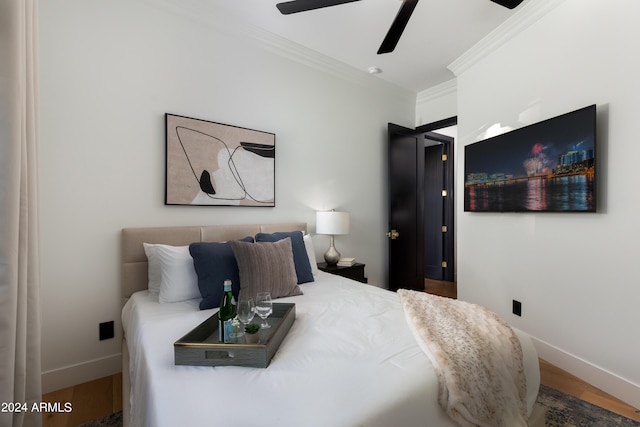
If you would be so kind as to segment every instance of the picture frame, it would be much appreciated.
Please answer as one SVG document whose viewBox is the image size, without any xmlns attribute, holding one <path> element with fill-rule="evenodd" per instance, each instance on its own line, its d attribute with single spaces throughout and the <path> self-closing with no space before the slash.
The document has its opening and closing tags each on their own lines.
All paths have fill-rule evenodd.
<svg viewBox="0 0 640 427">
<path fill-rule="evenodd" d="M 165 117 L 166 131 L 166 160 L 165 205 L 226 206 L 256 206 L 275 207 L 275 134 L 231 125 L 166 113 Z"/>
<path fill-rule="evenodd" d="M 586 107 L 464 146 L 464 212 L 597 212 L 596 186 L 597 180 L 597 155 L 596 104 Z"/>
</svg>

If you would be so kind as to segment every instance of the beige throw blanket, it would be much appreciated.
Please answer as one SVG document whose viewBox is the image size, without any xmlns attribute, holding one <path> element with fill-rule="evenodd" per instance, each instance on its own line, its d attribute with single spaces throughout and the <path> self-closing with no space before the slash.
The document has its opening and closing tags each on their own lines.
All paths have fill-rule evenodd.
<svg viewBox="0 0 640 427">
<path fill-rule="evenodd" d="M 521 344 L 511 328 L 493 312 L 478 305 L 419 292 L 400 289 L 399 293 L 407 320 L 420 346 L 434 363 L 439 382 L 439 403 L 452 419 L 462 426 L 512 427 L 527 426 L 526 388 Z"/>
</svg>

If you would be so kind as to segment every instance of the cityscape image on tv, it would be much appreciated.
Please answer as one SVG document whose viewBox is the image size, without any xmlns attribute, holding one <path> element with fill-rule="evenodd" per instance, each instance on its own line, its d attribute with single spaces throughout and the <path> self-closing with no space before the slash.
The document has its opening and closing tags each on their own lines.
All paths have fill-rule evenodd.
<svg viewBox="0 0 640 427">
<path fill-rule="evenodd" d="M 595 211 L 595 140 L 593 127 L 583 125 L 575 126 L 568 125 L 564 116 L 562 122 L 551 120 L 539 127 L 525 128 L 465 147 L 465 184 L 464 205 L 465 211 L 492 211 L 496 212 L 521 211 Z"/>
</svg>

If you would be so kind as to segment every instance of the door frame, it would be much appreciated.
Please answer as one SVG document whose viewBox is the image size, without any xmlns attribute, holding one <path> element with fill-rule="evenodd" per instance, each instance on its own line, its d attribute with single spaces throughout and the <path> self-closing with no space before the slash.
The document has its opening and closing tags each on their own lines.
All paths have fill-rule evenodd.
<svg viewBox="0 0 640 427">
<path fill-rule="evenodd" d="M 451 233 L 444 239 L 443 249 L 447 263 L 447 267 L 444 274 L 444 279 L 451 282 L 455 281 L 455 264 L 456 260 L 455 253 L 455 244 L 456 238 L 454 233 L 455 229 L 455 178 L 454 147 L 455 141 L 451 141 L 449 136 L 441 140 L 446 143 L 444 148 L 444 152 L 447 156 L 447 161 L 450 162 L 446 168 L 445 185 L 445 189 L 451 197 L 447 197 L 444 206 L 444 211 L 443 216 L 444 222 L 447 226 L 447 233 Z M 416 131 L 428 135 L 430 139 L 440 140 L 441 134 L 434 134 L 434 131 L 444 128 L 457 125 L 458 121 L 457 116 L 453 116 L 445 119 L 423 125 L 417 127 Z"/>
<path fill-rule="evenodd" d="M 442 266 L 442 281 L 455 282 L 455 224 L 454 220 L 455 214 L 455 194 L 454 175 L 455 177 L 454 147 L 455 139 L 452 137 L 432 132 L 427 132 L 423 136 L 430 141 L 436 141 L 441 143 L 442 155 L 446 156 L 446 160 L 444 160 L 442 182 L 442 189 L 447 192 L 447 196 L 443 196 L 441 217 L 442 221 L 441 226 L 446 226 L 446 230 L 442 231 L 442 240 L 441 244 L 442 252 L 442 261 L 447 262 L 446 267 Z M 425 226 L 425 238 L 426 236 L 426 224 Z M 426 216 L 426 206 L 424 215 Z"/>
<path fill-rule="evenodd" d="M 454 209 L 454 184 L 455 166 L 453 162 L 453 157 L 454 149 L 453 144 L 445 144 L 447 147 L 445 151 L 451 162 L 447 168 L 446 186 L 445 188 L 451 196 L 447 198 L 447 206 L 444 211 L 444 217 L 447 224 L 453 224 L 455 214 Z M 424 140 L 424 135 L 440 129 L 452 126 L 457 125 L 457 116 L 419 126 L 410 133 L 420 140 Z M 449 281 L 455 280 L 453 276 L 455 255 L 455 237 L 453 233 L 453 227 L 447 227 L 451 229 L 451 233 L 447 238 L 449 241 L 444 249 L 448 259 L 447 263 L 448 265 L 446 277 Z M 424 280 L 424 254 L 417 254 L 416 260 L 419 264 L 415 269 L 423 271 L 422 276 L 422 280 Z M 390 257 L 391 245 L 389 244 L 387 256 L 387 267 L 390 280 L 392 276 Z M 424 213 L 421 213 L 422 218 L 416 219 L 418 223 L 418 229 L 423 230 L 420 239 L 424 239 L 424 229 L 421 225 L 424 220 Z M 417 204 L 423 204 L 424 197 L 416 193 Z M 390 289 L 396 290 L 399 287 L 389 281 L 388 285 Z M 388 220 L 388 230 L 392 230 L 391 218 L 389 215 Z M 391 208 L 391 202 L 389 197 L 388 213 L 390 216 Z M 423 185 L 418 181 L 418 187 L 423 189 Z M 387 177 L 389 181 L 391 172 L 389 169 Z M 423 146 L 420 152 L 424 155 Z M 412 129 L 406 128 L 405 130 L 409 131 Z M 429 139 L 433 139 L 432 134 Z"/>
<path fill-rule="evenodd" d="M 416 133 L 426 133 L 434 131 L 440 129 L 452 126 L 457 125 L 457 116 L 451 117 L 434 122 L 422 125 L 416 127 Z"/>
</svg>

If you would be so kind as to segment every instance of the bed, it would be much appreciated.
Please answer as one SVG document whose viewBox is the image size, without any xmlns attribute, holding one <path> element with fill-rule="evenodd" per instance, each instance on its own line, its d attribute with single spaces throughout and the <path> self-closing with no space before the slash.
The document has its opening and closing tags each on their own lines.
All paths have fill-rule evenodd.
<svg viewBox="0 0 640 427">
<path fill-rule="evenodd" d="M 155 289 L 148 289 L 151 275 L 158 274 L 149 270 L 147 245 L 187 246 L 197 242 L 228 242 L 259 234 L 300 232 L 306 234 L 306 223 L 173 227 L 129 228 L 122 230 L 121 266 L 123 307 L 123 409 L 125 426 L 225 425 L 242 426 L 274 425 L 293 426 L 458 426 L 438 404 L 439 386 L 433 359 L 416 340 L 415 330 L 409 327 L 400 298 L 396 293 L 317 270 L 308 235 L 305 241 L 313 276 L 313 281 L 298 284 L 301 295 L 281 297 L 274 302 L 296 303 L 296 319 L 267 369 L 232 366 L 179 366 L 174 364 L 174 342 L 216 312 L 217 308 L 200 308 L 205 298 L 198 296 L 173 302 L 160 302 L 161 297 Z M 527 335 L 516 330 L 515 334 L 522 347 L 526 391 L 525 402 L 529 425 L 544 425 L 544 417 L 534 406 L 539 386 L 539 373 L 537 355 Z"/>
</svg>

